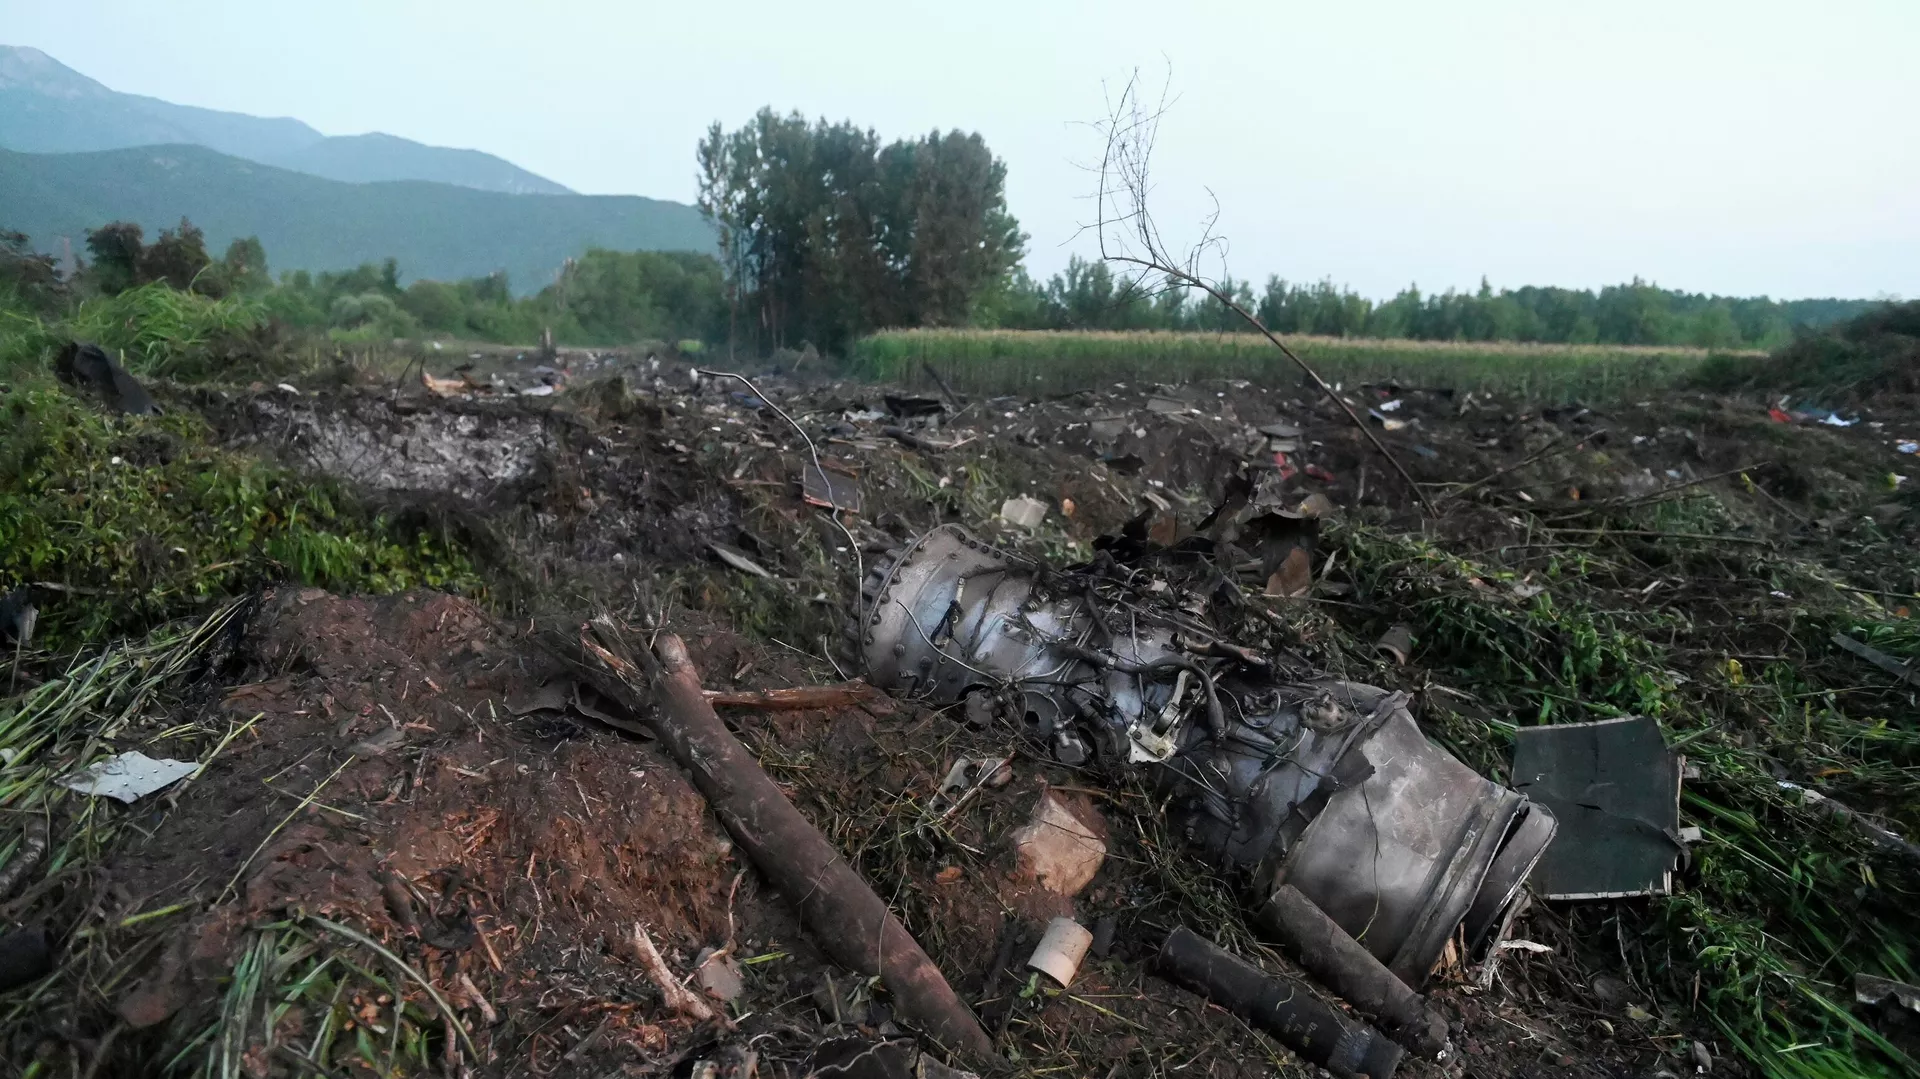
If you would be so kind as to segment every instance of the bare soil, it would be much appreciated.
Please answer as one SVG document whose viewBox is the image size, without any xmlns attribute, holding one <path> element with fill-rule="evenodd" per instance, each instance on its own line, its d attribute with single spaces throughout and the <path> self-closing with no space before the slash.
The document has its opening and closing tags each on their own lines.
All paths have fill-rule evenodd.
<svg viewBox="0 0 1920 1079">
<path fill-rule="evenodd" d="M 109 864 L 105 904 L 129 914 L 191 900 L 204 906 L 128 977 L 116 1003 L 132 1054 L 219 993 L 249 927 L 304 914 L 358 927 L 439 983 L 475 1032 L 474 1075 L 688 1075 L 695 1061 L 754 1051 L 761 1075 L 806 1075 L 823 1038 L 901 1036 L 881 993 L 823 960 L 786 903 L 744 862 L 679 768 L 642 734 L 594 720 L 550 694 L 570 679 L 533 630 L 558 616 L 665 614 L 713 687 L 766 688 L 835 680 L 848 655 L 838 636 L 856 574 L 849 562 L 949 518 L 992 532 L 1000 498 L 1026 492 L 1048 500 L 1057 556 L 1146 510 L 1192 525 L 1250 461 L 1351 512 L 1410 521 L 1414 500 L 1339 412 L 1295 389 L 1238 385 L 1114 389 L 1054 401 L 976 400 L 930 438 L 958 446 L 917 451 L 844 414 L 881 403 L 874 389 L 768 379 L 756 385 L 816 435 L 816 451 L 859 475 L 867 503 L 849 538 L 796 490 L 807 447 L 738 385 L 693 386 L 682 370 L 633 366 L 625 380 L 537 399 L 445 400 L 385 389 L 196 400 L 231 441 L 463 521 L 509 568 L 485 603 L 425 591 L 373 599 L 288 588 L 260 597 L 236 664 L 205 709 L 254 725 Z M 1202 931 L 1233 894 L 1165 832 L 1150 788 L 1078 773 L 1033 756 L 1009 734 L 901 704 L 728 716 L 769 772 L 887 899 L 1006 1050 L 1008 1066 L 1031 1074 L 1252 1076 L 1307 1071 L 1275 1042 L 1152 973 L 1152 953 L 1174 924 Z M 1528 542 L 1500 511 L 1502 498 L 1569 510 L 1747 469 L 1755 539 L 1814 550 L 1888 593 L 1920 587 L 1853 534 L 1911 527 L 1919 515 L 1890 438 L 1920 434 L 1911 401 L 1878 402 L 1853 429 L 1775 423 L 1753 402 L 1689 396 L 1604 410 L 1546 410 L 1396 386 L 1354 390 L 1407 427 L 1380 433 L 1419 482 L 1476 486 L 1433 531 L 1469 545 Z M 1456 965 L 1438 973 L 1435 995 L 1454 1022 L 1454 1051 L 1440 1063 L 1408 1062 L 1407 1076 L 1604 1077 L 1690 1074 L 1697 1029 L 1620 973 L 1624 948 L 1598 931 L 1606 915 L 1537 906 L 1516 931 L 1554 952 L 1508 952 L 1490 986 Z M 1076 900 L 1055 896 L 1016 873 L 1008 839 L 1045 789 L 1064 792 L 1107 821 L 1113 848 L 1095 883 Z M 728 1025 L 697 1024 L 666 1009 L 633 952 L 634 927 L 645 927 L 674 970 L 689 976 L 703 949 L 730 949 L 746 975 Z M 1111 951 L 1090 960 L 1069 993 L 1047 993 L 1020 967 L 1048 917 L 1113 923 Z M 1015 780 L 935 825 L 925 805 L 956 757 L 1016 755 Z M 751 582 L 714 562 L 712 543 L 740 548 L 783 581 Z M 1253 425 L 1295 423 L 1300 446 L 1279 463 Z M 279 1057 L 250 1062 L 250 1075 L 294 1076 L 300 1069 Z M 1699 586 L 1701 610 L 1758 594 Z M 291 1036 L 315 1018 L 297 1007 L 281 1019 Z M 1094 437 L 1093 423 L 1119 419 L 1119 437 Z M 1875 806 L 1913 827 L 1912 808 Z"/>
</svg>

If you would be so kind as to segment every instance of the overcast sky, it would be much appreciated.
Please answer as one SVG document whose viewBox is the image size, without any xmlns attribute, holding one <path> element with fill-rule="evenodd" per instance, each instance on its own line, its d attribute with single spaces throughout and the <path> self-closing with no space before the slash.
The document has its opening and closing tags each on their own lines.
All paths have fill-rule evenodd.
<svg viewBox="0 0 1920 1079">
<path fill-rule="evenodd" d="M 1665 0 L 1166 3 L 967 0 L 962 3 L 542 3 L 130 2 L 0 0 L 0 42 L 37 47 L 114 88 L 194 105 L 300 118 L 331 135 L 380 130 L 434 144 L 484 149 L 581 191 L 693 199 L 695 144 L 713 120 L 735 127 L 763 105 L 872 126 L 887 138 L 953 128 L 979 131 L 1008 165 L 1010 206 L 1031 235 L 1029 268 L 1045 276 L 1088 247 L 1084 224 L 1105 96 L 1137 67 L 1157 86 L 1169 73 L 1178 100 L 1162 126 L 1153 206 L 1170 240 L 1192 236 L 1213 192 L 1233 275 L 1334 281 L 1380 297 L 1413 282 L 1428 290 L 1532 284 L 1596 286 L 1640 275 L 1670 288 L 1779 297 L 1920 295 L 1920 0 Z"/>
</svg>

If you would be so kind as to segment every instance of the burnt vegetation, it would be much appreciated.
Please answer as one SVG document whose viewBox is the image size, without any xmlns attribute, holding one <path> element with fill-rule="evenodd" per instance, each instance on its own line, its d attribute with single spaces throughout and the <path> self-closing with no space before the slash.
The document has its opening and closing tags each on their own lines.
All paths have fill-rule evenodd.
<svg viewBox="0 0 1920 1079">
<path fill-rule="evenodd" d="M 883 142 L 870 131 L 767 112 L 702 144 L 703 193 L 725 241 L 720 256 L 591 251 L 531 296 L 498 279 L 405 282 L 397 264 L 274 278 L 259 244 L 236 240 L 216 259 L 198 229 L 103 225 L 77 265 L 0 240 L 0 625 L 11 687 L 0 708 L 0 899 L 8 930 L 44 933 L 53 969 L 0 994 L 0 1056 L 28 1075 L 686 1074 L 709 1060 L 731 1074 L 806 1075 L 833 1059 L 822 1039 L 910 1036 L 889 993 L 833 964 L 650 735 L 648 697 L 595 693 L 559 647 L 597 615 L 628 641 L 680 635 L 709 687 L 737 693 L 842 682 L 863 672 L 848 626 L 865 573 L 933 527 L 959 523 L 1033 566 L 1112 566 L 1111 537 L 1191 567 L 1208 514 L 1263 482 L 1307 525 L 1292 579 L 1256 558 L 1206 562 L 1207 587 L 1173 591 L 1285 664 L 1406 693 L 1422 731 L 1489 779 L 1505 783 L 1520 727 L 1647 715 L 1688 762 L 1681 823 L 1697 829 L 1669 896 L 1531 904 L 1490 961 L 1446 951 L 1429 987 L 1453 1050 L 1407 1074 L 1893 1076 L 1914 1070 L 1914 1027 L 1900 1006 L 1855 1000 L 1858 976 L 1920 982 L 1916 688 L 1918 305 L 1827 308 L 1686 298 L 1644 286 L 1357 302 L 1331 287 L 1252 289 L 1163 244 L 1144 215 L 1145 172 L 1118 170 L 1112 256 L 1041 288 L 1016 272 L 1023 240 L 1003 201 L 1004 167 L 974 135 Z M 1245 913 L 1240 875 L 1200 859 L 1152 783 L 1060 761 L 1001 720 L 871 694 L 797 710 L 722 710 L 735 737 L 915 938 L 993 1040 L 996 1067 L 1041 1075 L 1306 1074 L 1281 1044 L 1155 974 L 1158 943 L 1182 926 L 1274 971 L 1294 971 Z M 1770 354 L 1697 354 L 1629 378 L 1538 379 L 1554 352 L 1386 378 L 1292 333 L 1775 348 Z M 1129 366 L 1089 334 L 1020 368 L 1006 352 L 915 352 L 879 331 L 898 326 L 1242 330 L 1265 351 L 1255 368 Z M 1049 790 L 1106 819 L 1109 856 L 1087 891 L 1067 903 L 1018 878 L 1008 838 Z M 128 750 L 195 763 L 191 779 L 123 806 L 59 781 Z M 1110 922 L 1108 946 L 1064 989 L 1020 966 L 1048 916 Z M 734 962 L 742 994 L 698 1017 L 648 973 L 656 959 L 681 979 Z M 1012 757 L 1011 779 L 949 811 L 935 800 L 955 759 Z M 96 343 L 156 407 L 118 408 L 84 376 L 78 342 Z M 1149 151 L 1152 110 L 1116 112 L 1118 149 Z M 713 377 L 704 357 L 730 345 L 750 380 Z M 1171 366 L 1180 337 L 1130 339 Z M 1022 498 L 1041 503 L 1037 523 L 1009 523 Z"/>
</svg>

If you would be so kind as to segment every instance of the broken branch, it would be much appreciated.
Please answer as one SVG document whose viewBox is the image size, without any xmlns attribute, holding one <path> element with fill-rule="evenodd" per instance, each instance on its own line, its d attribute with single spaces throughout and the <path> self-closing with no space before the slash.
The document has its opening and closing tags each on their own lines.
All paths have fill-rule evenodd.
<svg viewBox="0 0 1920 1079">
<path fill-rule="evenodd" d="M 984 1057 L 992 1052 L 991 1040 L 914 938 L 832 844 L 797 809 L 717 716 L 682 641 L 664 632 L 656 640 L 658 709 L 653 722 L 663 743 L 687 771 L 724 826 L 756 865 L 799 907 L 805 923 L 831 957 L 848 968 L 879 977 L 894 998 L 899 1016 L 920 1025 L 939 1043 Z M 634 664 L 581 634 L 585 653 L 602 659 L 603 671 L 629 683 L 610 695 L 644 698 L 643 687 L 629 680 L 639 673 Z"/>
<path fill-rule="evenodd" d="M 1339 393 L 1258 318 L 1212 281 L 1198 274 L 1200 255 L 1217 247 L 1224 252 L 1224 240 L 1211 231 L 1218 211 L 1208 220 L 1205 233 L 1182 264 L 1171 258 L 1148 206 L 1150 162 L 1158 122 L 1166 103 L 1150 112 L 1141 109 L 1135 75 L 1102 125 L 1107 142 L 1098 171 L 1097 234 L 1103 260 L 1133 266 L 1144 274 L 1159 273 L 1170 287 L 1198 288 L 1266 338 L 1349 418 L 1378 454 L 1386 459 L 1430 517 L 1439 515 L 1434 504 L 1402 464 Z M 1124 283 L 1125 288 L 1139 288 L 1138 280 Z M 1124 208 L 1112 206 L 1122 196 L 1125 200 Z"/>
<path fill-rule="evenodd" d="M 852 706 L 879 696 L 879 691 L 866 682 L 851 681 L 835 685 L 793 687 L 754 691 L 734 691 L 704 690 L 704 696 L 713 705 L 769 711 L 807 709 Z"/>
<path fill-rule="evenodd" d="M 636 922 L 633 931 L 633 943 L 641 964 L 657 987 L 669 1009 L 700 1022 L 713 1021 L 716 1017 L 712 1008 L 698 995 L 682 984 L 665 962 L 642 925 Z"/>
</svg>

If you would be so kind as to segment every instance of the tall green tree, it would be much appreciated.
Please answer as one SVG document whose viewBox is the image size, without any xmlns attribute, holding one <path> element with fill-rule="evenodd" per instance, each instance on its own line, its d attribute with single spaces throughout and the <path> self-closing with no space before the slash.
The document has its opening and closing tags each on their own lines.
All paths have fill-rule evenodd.
<svg viewBox="0 0 1920 1079">
<path fill-rule="evenodd" d="M 809 342 L 832 351 L 860 332 L 888 326 L 965 324 L 998 308 L 1026 241 L 1005 205 L 1005 168 L 978 136 L 954 132 L 883 144 L 875 132 L 844 122 L 833 124 L 762 108 L 749 123 L 729 133 L 716 122 L 698 148 L 700 207 L 718 229 L 733 333 L 775 347 Z"/>
</svg>

